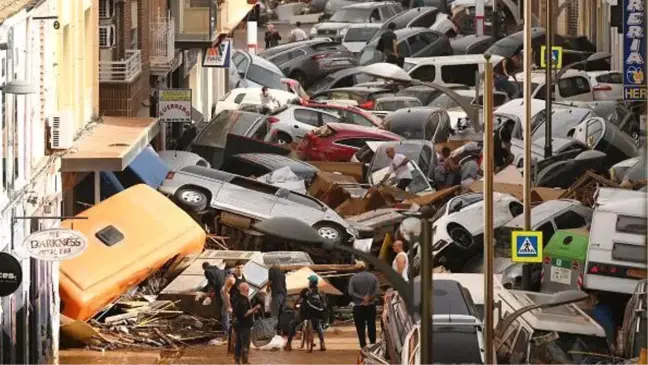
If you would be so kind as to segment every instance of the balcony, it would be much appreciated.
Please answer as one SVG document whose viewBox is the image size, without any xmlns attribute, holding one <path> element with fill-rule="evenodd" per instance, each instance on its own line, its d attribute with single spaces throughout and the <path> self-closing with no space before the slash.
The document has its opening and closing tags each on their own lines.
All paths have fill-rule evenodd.
<svg viewBox="0 0 648 365">
<path fill-rule="evenodd" d="M 109 83 L 130 83 L 141 73 L 142 69 L 141 50 L 126 50 L 124 59 L 119 61 L 99 61 L 99 81 Z"/>
<path fill-rule="evenodd" d="M 177 0 L 171 2 L 171 14 L 175 21 L 175 40 L 177 48 L 196 48 L 211 47 L 217 39 L 217 28 L 218 0 Z"/>
<path fill-rule="evenodd" d="M 164 18 L 158 17 L 156 21 L 151 22 L 151 45 L 150 64 L 151 72 L 155 74 L 167 74 L 171 69 L 175 59 L 175 26 L 174 19 L 171 17 Z"/>
</svg>

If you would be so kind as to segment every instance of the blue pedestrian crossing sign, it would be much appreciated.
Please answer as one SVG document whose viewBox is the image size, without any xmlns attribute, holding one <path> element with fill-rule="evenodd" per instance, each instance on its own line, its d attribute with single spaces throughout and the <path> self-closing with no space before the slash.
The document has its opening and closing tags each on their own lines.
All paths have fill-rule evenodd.
<svg viewBox="0 0 648 365">
<path fill-rule="evenodd" d="M 563 60 L 563 47 L 557 46 L 553 46 L 551 54 L 552 63 L 552 67 L 556 69 L 561 69 Z M 542 68 L 547 68 L 546 61 L 546 45 L 541 45 L 540 66 Z"/>
<path fill-rule="evenodd" d="M 543 248 L 543 239 L 541 231 L 512 231 L 511 242 L 512 260 L 513 262 L 532 263 L 540 263 L 544 260 L 542 254 Z"/>
</svg>

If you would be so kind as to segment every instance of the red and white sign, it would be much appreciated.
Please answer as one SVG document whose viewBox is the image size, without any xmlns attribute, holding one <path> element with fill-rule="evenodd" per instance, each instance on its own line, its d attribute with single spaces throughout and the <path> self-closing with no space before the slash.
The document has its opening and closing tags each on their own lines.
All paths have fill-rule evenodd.
<svg viewBox="0 0 648 365">
<path fill-rule="evenodd" d="M 191 101 L 191 89 L 167 89 L 158 91 L 158 102 L 159 120 L 162 122 L 176 122 L 189 123 L 192 121 L 191 114 L 192 106 Z"/>
</svg>

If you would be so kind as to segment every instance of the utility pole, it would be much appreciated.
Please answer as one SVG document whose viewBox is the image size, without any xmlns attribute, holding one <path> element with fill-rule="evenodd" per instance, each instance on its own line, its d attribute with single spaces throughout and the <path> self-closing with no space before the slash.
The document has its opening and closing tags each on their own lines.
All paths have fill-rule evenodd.
<svg viewBox="0 0 648 365">
<path fill-rule="evenodd" d="M 260 7 L 258 2 L 254 7 L 251 13 L 247 20 L 247 48 L 249 53 L 253 55 L 257 54 L 257 50 L 258 44 L 257 45 L 258 34 L 258 23 L 260 12 Z"/>
<path fill-rule="evenodd" d="M 546 32 L 545 36 L 546 42 L 545 52 L 546 72 L 545 78 L 546 92 L 546 107 L 545 111 L 546 115 L 545 130 L 544 158 L 550 158 L 552 154 L 552 105 L 553 91 L 555 87 L 553 84 L 553 54 L 552 50 L 553 46 L 554 20 L 554 0 L 546 0 Z"/>
<path fill-rule="evenodd" d="M 477 36 L 483 36 L 484 34 L 484 23 L 485 3 L 484 5 L 485 0 L 476 0 L 475 13 L 475 31 Z"/>
<path fill-rule="evenodd" d="M 433 364 L 432 343 L 431 338 L 433 334 L 432 312 L 433 274 L 433 255 L 431 251 L 433 242 L 432 235 L 432 226 L 428 214 L 421 214 L 421 237 L 420 241 L 421 263 L 420 269 L 421 277 L 421 309 L 420 344 L 421 364 Z"/>
<path fill-rule="evenodd" d="M 493 288 L 494 264 L 494 226 L 493 197 L 494 155 L 493 128 L 493 111 L 494 107 L 493 98 L 494 83 L 493 78 L 493 65 L 490 61 L 491 55 L 486 53 L 484 56 L 486 60 L 484 71 L 484 129 L 483 133 L 484 149 L 484 185 L 483 189 L 484 207 L 484 254 L 483 258 L 484 274 L 484 328 L 485 364 L 495 364 L 494 331 L 494 292 Z"/>
<path fill-rule="evenodd" d="M 495 41 L 499 39 L 499 26 L 498 5 L 498 0 L 492 0 L 491 31 L 491 33 L 492 37 Z"/>
<path fill-rule="evenodd" d="M 531 134 L 531 106 L 532 82 L 531 78 L 532 54 L 532 14 L 531 1 L 524 1 L 524 45 L 523 49 L 524 69 L 523 95 L 524 99 L 524 144 L 523 175 L 524 179 L 523 186 L 523 198 L 524 230 L 529 231 L 531 227 L 531 166 L 532 162 L 531 151 L 532 147 Z M 522 281 L 523 289 L 530 290 L 531 268 L 528 264 L 523 264 L 523 276 Z M 550 135 L 546 137 L 550 140 Z M 549 49 L 546 53 L 550 54 Z M 548 0 L 548 4 L 552 1 Z"/>
</svg>

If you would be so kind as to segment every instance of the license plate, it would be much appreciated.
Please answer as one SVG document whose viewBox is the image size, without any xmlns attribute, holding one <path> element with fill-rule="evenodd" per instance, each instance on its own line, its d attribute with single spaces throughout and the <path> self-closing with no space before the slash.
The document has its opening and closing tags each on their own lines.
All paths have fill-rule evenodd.
<svg viewBox="0 0 648 365">
<path fill-rule="evenodd" d="M 646 278 L 647 274 L 647 270 L 630 269 L 628 271 L 627 269 L 626 275 L 629 277 L 637 278 L 638 279 L 642 279 Z"/>
<path fill-rule="evenodd" d="M 551 269 L 551 281 L 557 283 L 568 285 L 572 284 L 571 283 L 571 277 L 572 273 L 570 269 L 566 269 L 558 267 L 552 266 Z"/>
</svg>

